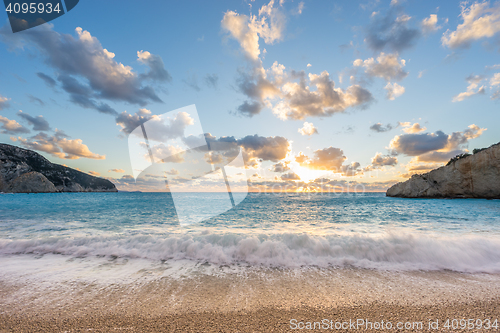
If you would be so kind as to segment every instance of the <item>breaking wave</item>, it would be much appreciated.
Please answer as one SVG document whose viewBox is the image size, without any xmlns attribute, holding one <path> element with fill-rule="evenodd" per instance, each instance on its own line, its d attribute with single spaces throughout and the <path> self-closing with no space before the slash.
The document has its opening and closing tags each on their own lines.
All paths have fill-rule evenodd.
<svg viewBox="0 0 500 333">
<path fill-rule="evenodd" d="M 226 265 L 241 263 L 254 266 L 258 265 L 289 268 L 306 266 L 327 267 L 353 267 L 388 270 L 450 270 L 462 272 L 480 272 L 495 273 L 500 272 L 500 240 L 481 236 L 428 237 L 409 235 L 387 235 L 383 237 L 343 236 L 313 236 L 305 234 L 278 234 L 270 236 L 253 236 L 233 234 L 209 234 L 196 236 L 171 236 L 165 237 L 151 236 L 117 237 L 51 238 L 26 240 L 0 240 L 0 255 L 31 254 L 35 255 L 54 254 L 77 257 L 95 257 L 140 258 L 152 260 L 191 260 Z"/>
</svg>

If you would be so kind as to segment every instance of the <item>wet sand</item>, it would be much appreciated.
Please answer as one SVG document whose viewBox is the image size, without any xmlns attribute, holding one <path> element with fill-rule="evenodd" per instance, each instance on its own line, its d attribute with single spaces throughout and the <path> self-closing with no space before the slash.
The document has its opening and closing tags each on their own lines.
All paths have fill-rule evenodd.
<svg viewBox="0 0 500 333">
<path fill-rule="evenodd" d="M 447 319 L 463 319 L 500 320 L 500 274 L 472 274 L 449 272 L 388 272 L 359 269 L 295 269 L 285 270 L 221 267 L 200 267 L 188 275 L 155 277 L 154 272 L 144 272 L 133 281 L 126 282 L 74 279 L 64 281 L 23 279 L 0 281 L 0 332 L 188 332 L 282 332 L 305 331 L 366 331 L 366 325 L 357 329 L 335 330 L 335 324 L 363 319 L 372 323 L 391 322 L 393 328 L 384 331 L 397 331 L 396 324 L 415 323 L 413 327 L 402 331 L 428 331 L 429 321 L 439 322 L 438 328 L 430 331 L 477 331 L 443 328 Z M 323 329 L 307 329 L 307 322 L 321 322 Z"/>
</svg>

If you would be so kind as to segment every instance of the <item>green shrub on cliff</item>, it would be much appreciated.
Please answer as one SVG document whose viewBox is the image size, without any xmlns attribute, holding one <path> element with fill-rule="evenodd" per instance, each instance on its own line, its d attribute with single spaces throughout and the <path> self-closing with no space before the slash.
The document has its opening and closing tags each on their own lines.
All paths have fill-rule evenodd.
<svg viewBox="0 0 500 333">
<path fill-rule="evenodd" d="M 449 162 L 446 164 L 447 166 L 454 162 L 458 161 L 458 160 L 472 155 L 469 153 L 463 153 L 461 154 L 454 156 L 456 157 L 451 158 Z"/>
</svg>

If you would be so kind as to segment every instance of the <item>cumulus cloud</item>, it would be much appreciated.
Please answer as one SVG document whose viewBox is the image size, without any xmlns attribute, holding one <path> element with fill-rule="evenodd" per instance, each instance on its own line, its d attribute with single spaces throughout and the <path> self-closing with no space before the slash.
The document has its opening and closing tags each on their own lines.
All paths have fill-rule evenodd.
<svg viewBox="0 0 500 333">
<path fill-rule="evenodd" d="M 139 77 L 144 80 L 150 80 L 162 82 L 171 82 L 172 78 L 168 71 L 165 68 L 164 62 L 160 56 L 151 54 L 150 52 L 141 50 L 142 51 L 137 51 L 138 61 L 145 65 L 149 67 L 149 72 L 140 74 Z M 105 49 L 103 50 L 108 54 L 110 53 Z"/>
<path fill-rule="evenodd" d="M 372 77 L 379 77 L 384 79 L 387 81 L 398 81 L 403 79 L 409 74 L 402 68 L 406 66 L 406 61 L 404 59 L 398 60 L 398 54 L 386 54 L 383 52 L 377 57 L 376 61 L 374 58 L 370 58 L 363 61 L 362 59 L 357 59 L 352 63 L 356 67 L 363 67 L 366 74 Z"/>
<path fill-rule="evenodd" d="M 310 169 L 319 170 L 328 170 L 337 171 L 341 170 L 342 166 L 344 162 L 347 158 L 344 154 L 343 150 L 339 148 L 331 147 L 327 147 L 329 148 L 319 149 L 313 152 L 313 157 L 311 158 L 301 153 L 295 159 L 300 165 L 306 167 Z"/>
<path fill-rule="evenodd" d="M 166 118 L 161 116 L 153 115 L 149 118 L 148 123 L 148 139 L 159 142 L 165 142 L 171 139 L 181 138 L 185 138 L 184 132 L 187 127 L 194 124 L 194 120 L 189 113 L 185 112 L 179 112 L 172 118 Z M 139 110 L 144 113 L 150 110 Z M 142 131 L 140 134 L 142 138 Z"/>
<path fill-rule="evenodd" d="M 426 128 L 421 126 L 419 123 L 414 123 L 413 125 L 409 122 L 399 122 L 398 125 L 403 127 L 403 131 L 406 133 L 411 133 L 409 134 L 418 133 L 426 130 Z"/>
<path fill-rule="evenodd" d="M 162 143 L 151 147 L 151 151 L 154 156 L 169 156 L 161 160 L 159 159 L 155 159 L 155 163 L 181 163 L 185 161 L 185 154 L 186 152 L 184 148 L 179 147 L 171 145 L 166 145 Z M 144 157 L 149 160 L 149 153 Z"/>
<path fill-rule="evenodd" d="M 466 80 L 469 84 L 466 91 L 462 92 L 457 95 L 453 97 L 452 101 L 455 102 L 459 102 L 476 95 L 481 94 L 485 94 L 485 86 L 483 85 L 479 86 L 479 84 L 486 78 L 480 75 L 470 75 L 470 76 L 466 78 Z"/>
<path fill-rule="evenodd" d="M 15 134 L 30 133 L 29 129 L 26 128 L 14 120 L 12 120 L 2 116 L 0 116 L 0 123 L 2 124 L 0 127 L 0 133 L 4 134 L 17 135 Z"/>
<path fill-rule="evenodd" d="M 264 107 L 263 104 L 262 104 L 257 101 L 250 102 L 246 101 L 244 103 L 240 105 L 237 109 L 240 114 L 247 117 L 251 117 L 260 113 Z"/>
<path fill-rule="evenodd" d="M 404 14 L 397 8 L 393 8 L 384 16 L 376 15 L 372 17 L 372 21 L 368 26 L 366 30 L 366 35 L 365 42 L 367 43 L 368 47 L 375 51 L 389 50 L 395 52 L 400 52 L 413 46 L 420 35 L 419 30 L 409 27 L 410 17 Z"/>
<path fill-rule="evenodd" d="M 397 157 L 388 155 L 384 155 L 380 153 L 378 153 L 372 158 L 371 162 L 372 166 L 376 168 L 378 167 L 389 166 L 394 166 L 398 164 L 398 161 Z"/>
<path fill-rule="evenodd" d="M 391 0 L 391 1 L 390 5 L 392 6 L 396 6 L 400 5 L 404 2 L 406 1 L 404 0 Z"/>
<path fill-rule="evenodd" d="M 232 136 L 220 137 L 218 138 L 208 133 L 204 136 L 212 151 L 226 150 L 224 154 L 227 157 L 235 156 L 239 152 L 235 148 L 241 147 L 243 151 L 243 155 L 247 165 L 255 167 L 262 161 L 270 161 L 276 163 L 282 160 L 288 155 L 291 150 L 291 143 L 285 138 L 280 136 L 270 137 L 266 137 L 255 135 L 249 135 L 239 139 L 237 139 Z"/>
<path fill-rule="evenodd" d="M 71 140 L 66 137 L 63 132 L 56 131 L 55 135 L 50 136 L 45 133 L 41 132 L 34 136 L 28 139 L 19 137 L 18 139 L 22 146 L 32 150 L 45 152 L 62 159 L 74 159 L 85 158 L 101 160 L 105 159 L 105 155 L 101 155 L 91 152 L 87 146 L 83 144 L 81 139 L 75 139 Z"/>
<path fill-rule="evenodd" d="M 284 25 L 280 10 L 274 7 L 274 0 L 267 5 L 263 6 L 259 11 L 259 16 L 248 16 L 229 11 L 223 16 L 222 27 L 229 32 L 231 36 L 239 42 L 244 54 L 250 61 L 250 70 L 239 70 L 239 76 L 236 82 L 236 88 L 248 98 L 237 109 L 237 113 L 250 117 L 257 115 L 266 107 L 272 109 L 273 113 L 281 119 L 303 119 L 309 116 L 330 116 L 335 113 L 342 112 L 351 107 L 365 107 L 374 100 L 370 92 L 358 85 L 352 85 L 344 90 L 336 87 L 328 72 L 324 71 L 320 74 L 307 74 L 303 71 L 286 70 L 285 66 L 275 61 L 270 69 L 264 69 L 260 57 L 259 38 L 263 39 L 265 43 L 272 43 L 281 39 Z"/>
<path fill-rule="evenodd" d="M 351 177 L 355 176 L 362 173 L 363 172 L 360 168 L 360 163 L 358 162 L 352 162 L 351 164 L 343 165 L 340 169 L 341 172 L 344 176 Z"/>
<path fill-rule="evenodd" d="M 482 2 L 483 3 L 476 2 L 467 7 L 467 2 L 462 3 L 461 17 L 464 22 L 458 25 L 455 31 L 448 30 L 443 36 L 441 40 L 443 45 L 452 48 L 465 48 L 470 46 L 472 42 L 480 39 L 493 37 L 500 32 L 500 4 L 496 3 L 495 5 L 490 7 L 490 3 L 486 1 Z"/>
<path fill-rule="evenodd" d="M 125 170 L 121 169 L 111 169 L 107 171 L 109 172 L 124 173 L 125 173 Z"/>
<path fill-rule="evenodd" d="M 300 177 L 296 174 L 292 172 L 288 172 L 288 173 L 282 175 L 281 178 L 283 180 L 300 180 Z"/>
<path fill-rule="evenodd" d="M 80 27 L 76 28 L 76 37 L 68 34 L 61 34 L 53 30 L 52 24 L 45 24 L 34 29 L 30 29 L 21 34 L 11 34 L 6 24 L 0 31 L 0 38 L 12 47 L 34 46 L 45 57 L 45 62 L 58 72 L 57 80 L 61 83 L 64 90 L 69 93 L 71 101 L 85 108 L 92 108 L 104 113 L 117 114 L 108 104 L 96 101 L 102 99 L 126 102 L 143 106 L 149 102 L 161 102 L 155 91 L 146 81 L 166 82 L 170 80 L 170 76 L 165 69 L 160 57 L 153 55 L 146 51 L 138 51 L 138 61 L 149 67 L 149 71 L 142 74 L 135 73 L 130 66 L 126 66 L 114 60 L 115 54 L 103 48 L 98 39 Z M 52 78 L 40 72 L 38 76 L 44 80 L 49 86 L 55 86 Z"/>
<path fill-rule="evenodd" d="M 238 145 L 244 149 L 244 154 L 249 161 L 251 162 L 259 160 L 277 162 L 285 158 L 291 149 L 291 145 L 286 138 L 278 136 L 272 137 L 264 137 L 256 135 L 251 136 L 247 136 L 241 139 L 237 140 Z"/>
<path fill-rule="evenodd" d="M 500 73 L 495 73 L 493 77 L 490 80 L 490 86 L 493 87 L 499 85 L 500 85 Z"/>
<path fill-rule="evenodd" d="M 390 83 L 390 82 L 383 88 L 387 91 L 386 97 L 390 100 L 394 100 L 398 97 L 405 93 L 405 88 L 402 86 L 396 83 Z"/>
<path fill-rule="evenodd" d="M 171 170 L 163 172 L 166 174 L 169 175 L 178 175 L 179 173 L 179 171 L 173 168 Z"/>
<path fill-rule="evenodd" d="M 9 107 L 10 106 L 9 104 L 9 100 L 11 99 L 2 96 L 1 94 L 0 97 L 0 111 Z"/>
<path fill-rule="evenodd" d="M 128 134 L 143 123 L 151 119 L 152 115 L 150 110 L 142 108 L 137 112 L 132 115 L 127 112 L 128 111 L 124 111 L 117 116 L 115 120 L 116 120 L 116 124 L 122 127 L 121 131 Z"/>
<path fill-rule="evenodd" d="M 382 123 L 377 123 L 371 126 L 370 125 L 370 130 L 380 133 L 389 131 L 393 128 L 391 124 L 388 124 L 385 126 L 384 127 Z"/>
<path fill-rule="evenodd" d="M 432 151 L 443 149 L 445 148 L 448 142 L 448 135 L 441 131 L 437 131 L 436 133 L 412 134 L 405 134 L 396 136 L 390 143 L 390 148 L 399 154 L 404 154 L 410 156 L 416 156 Z"/>
<path fill-rule="evenodd" d="M 88 171 L 88 175 L 89 174 L 93 176 L 97 176 L 96 177 L 100 176 L 100 173 L 95 171 Z"/>
<path fill-rule="evenodd" d="M 270 169 L 270 171 L 275 172 L 284 172 L 290 170 L 289 165 L 289 163 L 285 161 L 284 161 L 277 163 L 272 165 L 272 166 Z"/>
<path fill-rule="evenodd" d="M 248 16 L 239 14 L 233 11 L 229 11 L 225 13 L 221 23 L 223 29 L 229 33 L 231 37 L 238 41 L 245 54 L 250 60 L 257 61 L 260 55 L 259 38 L 262 38 L 266 44 L 271 44 L 282 39 L 282 36 L 285 24 L 285 18 L 279 7 L 274 7 L 274 0 L 271 0 L 268 4 L 263 6 L 259 11 L 258 15 L 252 15 Z"/>
<path fill-rule="evenodd" d="M 347 109 L 353 107 L 365 107 L 373 101 L 373 96 L 369 91 L 358 85 L 353 85 L 344 90 L 339 88 L 335 88 L 335 84 L 326 70 L 319 74 L 309 74 L 308 76 L 310 87 L 307 83 L 304 72 L 294 73 L 299 77 L 299 82 L 290 81 L 284 84 L 281 89 L 283 94 L 283 100 L 273 106 L 273 113 L 281 119 L 302 119 L 309 116 L 330 116 L 336 113 L 343 112 Z M 310 86 L 317 89 L 311 90 Z"/>
<path fill-rule="evenodd" d="M 469 98 L 476 95 L 482 94 L 486 94 L 486 90 L 489 88 L 492 93 L 491 98 L 493 100 L 498 98 L 500 93 L 499 90 L 495 90 L 500 84 L 500 73 L 494 73 L 491 77 L 489 73 L 478 75 L 469 75 L 465 80 L 469 83 L 465 92 L 460 93 L 453 98 L 453 102 L 463 101 L 464 99 Z M 487 66 L 486 68 L 487 70 L 496 69 L 498 65 L 496 66 Z"/>
<path fill-rule="evenodd" d="M 27 122 L 28 123 L 33 126 L 32 130 L 39 131 L 50 131 L 51 129 L 49 124 L 44 118 L 42 115 L 36 116 L 38 117 L 33 117 L 27 113 L 25 113 L 20 110 L 17 115 Z"/>
<path fill-rule="evenodd" d="M 396 136 L 390 143 L 389 147 L 394 154 L 403 154 L 409 156 L 418 156 L 417 160 L 421 162 L 442 162 L 465 151 L 467 145 L 469 140 L 479 137 L 486 129 L 472 124 L 465 130 L 461 132 L 454 132 L 448 135 L 441 131 L 433 133 L 409 134 L 404 134 Z"/>
<path fill-rule="evenodd" d="M 304 122 L 303 127 L 298 129 L 298 131 L 301 135 L 306 136 L 310 136 L 314 134 L 318 134 L 318 131 L 313 124 L 308 122 Z"/>
<path fill-rule="evenodd" d="M 344 90 L 336 87 L 328 72 L 324 71 L 320 74 L 307 74 L 303 71 L 297 72 L 293 70 L 287 73 L 284 66 L 275 62 L 271 68 L 267 71 L 262 68 L 255 69 L 252 73 L 241 73 L 237 83 L 239 91 L 249 97 L 251 101 L 246 101 L 238 107 L 238 113 L 247 116 L 253 116 L 261 112 L 264 107 L 270 107 L 275 115 L 283 120 L 290 119 L 301 119 L 311 116 L 330 116 L 335 113 L 342 112 L 351 107 L 365 107 L 374 100 L 369 91 L 358 85 L 353 85 Z"/>
<path fill-rule="evenodd" d="M 442 27 L 438 25 L 438 18 L 437 14 L 432 14 L 427 18 L 423 19 L 421 23 L 422 30 L 424 34 L 428 34 L 433 33 L 437 31 Z"/>
</svg>

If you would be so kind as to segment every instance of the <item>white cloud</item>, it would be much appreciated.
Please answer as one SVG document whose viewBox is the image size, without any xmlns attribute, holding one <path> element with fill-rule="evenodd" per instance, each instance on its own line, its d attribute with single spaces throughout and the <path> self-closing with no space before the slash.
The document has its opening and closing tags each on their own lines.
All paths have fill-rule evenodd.
<svg viewBox="0 0 500 333">
<path fill-rule="evenodd" d="M 463 101 L 463 100 L 479 94 L 484 94 L 485 92 L 484 86 L 479 87 L 477 90 L 473 90 L 478 87 L 477 86 L 476 84 L 471 84 L 473 85 L 469 85 L 466 92 L 459 93 L 458 95 L 454 96 L 453 100 L 451 101 L 456 102 Z"/>
<path fill-rule="evenodd" d="M 435 32 L 441 28 L 442 27 L 437 25 L 438 21 L 438 19 L 437 14 L 431 14 L 430 17 L 423 19 L 421 23 L 422 29 L 422 31 L 426 34 L 434 33 Z"/>
<path fill-rule="evenodd" d="M 285 22 L 284 16 L 279 9 L 274 7 L 274 0 L 272 0 L 261 8 L 258 15 L 250 15 L 250 16 L 239 14 L 233 11 L 229 11 L 225 13 L 221 23 L 223 28 L 230 33 L 231 36 L 239 42 L 247 57 L 255 61 L 259 59 L 260 52 L 259 43 L 259 38 L 262 38 L 266 44 L 271 44 L 282 39 Z"/>
<path fill-rule="evenodd" d="M 9 100 L 11 99 L 2 96 L 1 94 L 0 96 L 0 111 L 8 107 L 9 107 Z"/>
<path fill-rule="evenodd" d="M 411 17 L 405 14 L 398 8 L 389 10 L 386 15 L 378 15 L 372 16 L 370 24 L 366 28 L 366 38 L 364 40 L 368 47 L 374 51 L 390 50 L 394 52 L 400 52 L 413 46 L 420 35 L 420 30 L 410 27 Z"/>
<path fill-rule="evenodd" d="M 451 48 L 468 47 L 474 41 L 479 39 L 492 37 L 500 31 L 500 5 L 496 4 L 494 7 L 490 7 L 490 2 L 484 2 L 480 3 L 476 2 L 467 7 L 467 3 L 463 1 L 462 6 L 461 16 L 463 23 L 457 26 L 456 31 L 447 31 L 443 36 L 441 40 L 443 45 Z"/>
<path fill-rule="evenodd" d="M 384 79 L 388 81 L 395 80 L 401 80 L 407 76 L 408 72 L 404 71 L 403 67 L 405 67 L 406 63 L 405 59 L 398 60 L 398 54 L 386 54 L 382 52 L 377 58 L 376 61 L 374 58 L 370 58 L 363 61 L 362 59 L 357 59 L 352 63 L 356 67 L 364 67 L 366 74 L 372 77 L 379 77 Z"/>
<path fill-rule="evenodd" d="M 490 80 L 490 86 L 495 86 L 500 85 L 500 73 L 495 73 L 493 77 Z"/>
<path fill-rule="evenodd" d="M 412 126 L 410 122 L 406 122 L 404 123 L 399 123 L 399 125 L 403 127 L 403 131 L 406 133 L 418 133 L 426 130 L 426 128 L 421 126 L 419 123 L 414 123 Z"/>
<path fill-rule="evenodd" d="M 340 171 L 341 168 L 344 162 L 347 158 L 344 154 L 343 150 L 337 148 L 331 147 L 320 149 L 314 151 L 312 159 L 302 153 L 300 153 L 294 160 L 304 167 L 315 170 L 323 170 Z"/>
<path fill-rule="evenodd" d="M 373 167 L 392 166 L 394 166 L 398 164 L 398 160 L 396 156 L 382 155 L 381 153 L 377 153 L 372 159 L 371 163 Z"/>
<path fill-rule="evenodd" d="M 416 133 L 399 135 L 394 137 L 389 146 L 393 154 L 403 154 L 409 156 L 418 156 L 417 161 L 422 162 L 442 162 L 447 160 L 452 157 L 464 152 L 469 140 L 479 137 L 487 128 L 481 128 L 474 124 L 472 124 L 465 130 L 461 132 L 454 132 L 448 135 L 440 131 L 433 133 Z"/>
<path fill-rule="evenodd" d="M 382 123 L 377 123 L 371 126 L 370 125 L 370 130 L 380 133 L 386 132 L 391 130 L 393 128 L 391 124 L 388 124 L 384 127 Z"/>
<path fill-rule="evenodd" d="M 298 6 L 296 10 L 296 14 L 300 15 L 301 14 L 302 14 L 304 8 L 304 4 L 305 5 L 303 1 L 301 1 Z"/>
<path fill-rule="evenodd" d="M 127 134 L 133 131 L 136 127 L 150 119 L 151 119 L 151 111 L 142 107 L 139 111 L 132 115 L 125 111 L 118 115 L 115 120 L 117 125 L 122 127 L 121 131 Z"/>
<path fill-rule="evenodd" d="M 151 147 L 151 151 L 155 159 L 155 163 L 161 163 L 165 162 L 176 163 L 180 163 L 184 162 L 185 149 L 181 147 L 177 147 L 172 145 L 166 145 L 162 143 Z M 156 156 L 168 156 L 167 158 L 161 159 L 156 158 Z M 147 161 L 150 157 L 149 154 L 148 153 L 145 157 Z"/>
<path fill-rule="evenodd" d="M 404 0 L 391 0 L 391 1 L 390 5 L 392 6 L 396 6 L 401 4 L 406 1 Z"/>
<path fill-rule="evenodd" d="M 387 99 L 392 100 L 394 100 L 398 97 L 405 93 L 405 88 L 402 86 L 396 83 L 392 84 L 393 83 L 387 83 L 387 84 L 384 88 L 386 91 L 387 89 Z"/>
<path fill-rule="evenodd" d="M 0 128 L 1 129 L 0 133 L 5 134 L 11 134 L 30 133 L 29 129 L 26 128 L 14 120 L 12 120 L 2 116 L 0 116 L 0 122 L 2 125 Z"/>
<path fill-rule="evenodd" d="M 344 90 L 339 88 L 335 88 L 335 83 L 331 80 L 328 72 L 324 71 L 320 74 L 309 74 L 308 77 L 310 85 L 309 87 L 306 82 L 305 73 L 297 73 L 299 76 L 299 82 L 290 81 L 286 83 L 280 88 L 284 99 L 273 107 L 273 113 L 281 119 L 302 119 L 308 116 L 329 116 L 335 113 L 344 112 L 348 107 L 362 106 L 371 102 L 373 98 L 370 92 L 358 85 L 353 85 Z M 311 91 L 310 86 L 315 87 L 317 90 Z"/>
<path fill-rule="evenodd" d="M 310 136 L 314 134 L 318 134 L 318 131 L 313 124 L 308 122 L 304 122 L 303 127 L 299 129 L 298 130 L 299 133 L 304 136 Z"/>
<path fill-rule="evenodd" d="M 271 43 L 281 39 L 284 26 L 284 18 L 279 8 L 274 8 L 274 0 L 260 9 L 258 17 L 253 15 L 248 16 L 229 11 L 223 16 L 222 27 L 226 30 L 239 42 L 244 54 L 251 62 L 251 69 L 246 71 L 240 70 L 237 85 L 238 90 L 248 97 L 237 109 L 237 113 L 250 117 L 257 115 L 266 107 L 272 109 L 273 113 L 281 119 L 302 119 L 309 116 L 329 116 L 338 112 L 344 112 L 347 108 L 359 106 L 364 107 L 373 100 L 372 93 L 358 85 L 353 85 L 344 89 L 336 88 L 335 83 L 331 80 L 328 72 L 324 71 L 320 74 L 312 74 L 306 75 L 305 71 L 286 70 L 285 66 L 275 61 L 270 69 L 263 68 L 260 57 L 259 38 L 263 38 L 265 43 Z"/>
<path fill-rule="evenodd" d="M 69 95 L 72 102 L 84 108 L 90 108 L 106 114 L 118 115 L 116 111 L 107 104 L 99 101 L 103 99 L 122 102 L 126 102 L 143 106 L 150 102 L 161 102 L 153 87 L 146 84 L 150 81 L 166 82 L 171 80 L 169 73 L 165 70 L 163 62 L 160 57 L 145 51 L 138 51 L 138 60 L 150 68 L 146 73 L 136 73 L 130 67 L 116 61 L 114 53 L 104 49 L 99 40 L 81 27 L 75 28 L 76 36 L 55 32 L 52 24 L 45 24 L 34 29 L 30 29 L 20 34 L 14 34 L 5 26 L 0 29 L 0 38 L 14 48 L 35 47 L 44 58 L 45 62 L 57 72 L 57 80 Z M 57 82 L 47 75 L 40 72 L 38 75 L 48 84 L 54 86 Z"/>
<path fill-rule="evenodd" d="M 56 134 L 52 136 L 42 133 L 28 139 L 18 137 L 20 143 L 25 147 L 34 150 L 46 152 L 54 156 L 64 159 L 74 159 L 85 158 L 102 160 L 105 159 L 105 155 L 93 154 L 86 145 L 82 143 L 82 139 L 76 139 L 70 140 L 64 135 L 62 131 L 56 131 Z"/>
</svg>

